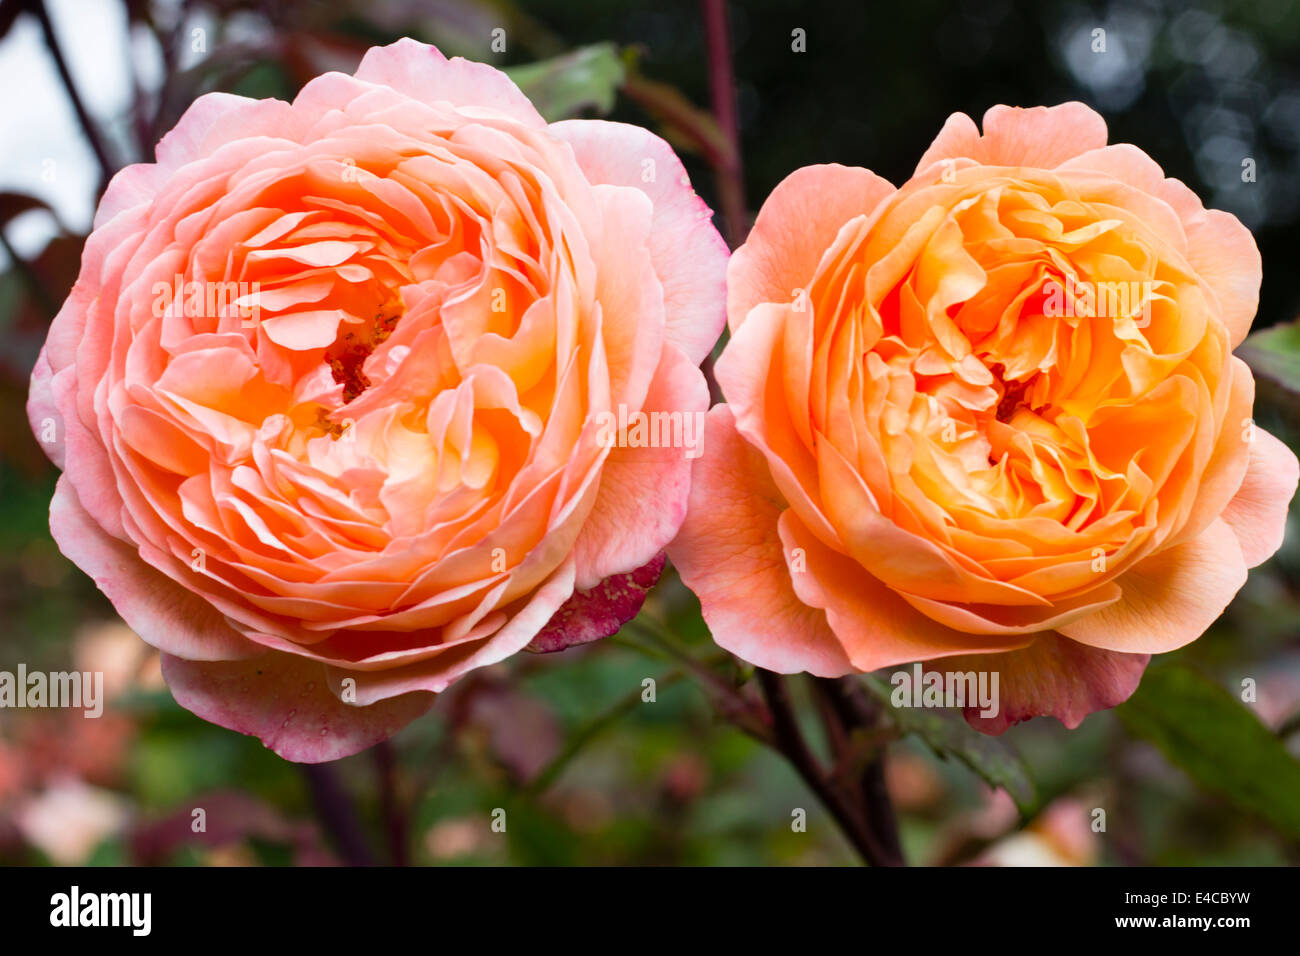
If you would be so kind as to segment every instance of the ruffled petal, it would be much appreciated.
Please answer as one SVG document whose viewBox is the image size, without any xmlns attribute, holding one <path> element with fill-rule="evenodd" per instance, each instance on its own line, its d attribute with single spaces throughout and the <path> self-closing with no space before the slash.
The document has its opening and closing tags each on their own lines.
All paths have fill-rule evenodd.
<svg viewBox="0 0 1300 956">
<path fill-rule="evenodd" d="M 729 327 L 734 333 L 743 323 L 752 308 L 761 303 L 791 303 L 811 282 L 822 256 L 844 224 L 857 217 L 870 215 L 896 188 L 887 181 L 865 169 L 830 164 L 801 167 L 781 181 L 764 202 L 745 244 L 734 252 L 727 268 L 727 310 Z"/>
<path fill-rule="evenodd" d="M 532 104 L 505 73 L 487 64 L 470 61 L 459 57 L 448 59 L 436 47 L 403 37 L 394 43 L 368 50 L 355 73 L 356 79 L 384 85 L 429 104 L 445 102 L 461 108 L 477 106 L 485 107 L 531 126 L 544 126 L 545 122 Z"/>
<path fill-rule="evenodd" d="M 1238 539 L 1224 519 L 1217 519 L 1199 537 L 1152 554 L 1117 579 L 1124 597 L 1090 615 L 1058 628 L 1066 637 L 1097 648 L 1138 653 L 1161 653 L 1181 647 L 1198 638 L 1222 613 L 1245 582 L 1247 568 Z"/>
<path fill-rule="evenodd" d="M 983 136 L 968 115 L 958 113 L 952 114 L 931 146 L 923 155 L 917 167 L 918 174 L 937 162 L 947 159 L 968 158 L 985 165 L 1033 167 L 1051 169 L 1080 154 L 1107 145 L 1107 128 L 1102 116 L 1083 103 L 1073 101 L 1050 107 L 1023 108 L 995 105 L 983 114 Z"/>
<path fill-rule="evenodd" d="M 727 247 L 712 222 L 712 211 L 692 189 L 685 170 L 670 145 L 646 129 L 628 124 L 590 120 L 569 120 L 551 124 L 550 131 L 570 144 L 586 177 L 594 184 L 634 187 L 645 193 L 654 205 L 650 249 L 656 272 L 663 287 L 667 340 L 681 349 L 696 366 L 710 353 L 725 323 Z"/>
</svg>

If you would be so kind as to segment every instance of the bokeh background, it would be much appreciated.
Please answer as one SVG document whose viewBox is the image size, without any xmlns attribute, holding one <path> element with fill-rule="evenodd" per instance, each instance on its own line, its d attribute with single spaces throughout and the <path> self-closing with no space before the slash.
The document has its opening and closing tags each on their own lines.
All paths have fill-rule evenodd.
<svg viewBox="0 0 1300 956">
<path fill-rule="evenodd" d="M 693 2 L 601 0 L 328 0 L 300 3 L 166 0 L 0 1 L 0 267 L 0 670 L 103 670 L 111 702 L 100 720 L 72 711 L 0 710 L 0 864 L 185 864 L 362 862 L 572 864 L 806 864 L 855 862 L 852 851 L 786 763 L 717 716 L 709 693 L 635 633 L 555 656 L 523 656 L 463 682 L 389 745 L 315 772 L 279 760 L 256 741 L 204 723 L 174 704 L 161 681 L 156 656 L 118 620 L 105 598 L 56 550 L 46 527 L 55 474 L 25 425 L 26 381 L 49 322 L 76 276 L 81 246 L 106 172 L 152 156 L 152 145 L 198 94 L 214 89 L 288 99 L 314 74 L 353 67 L 366 47 L 408 35 L 494 65 L 517 66 L 608 43 L 540 81 L 556 107 L 651 126 L 679 146 L 698 191 L 719 208 L 718 171 L 735 162 L 708 116 L 710 93 L 701 7 Z M 1300 4 L 1287 0 L 1103 3 L 995 2 L 759 2 L 730 4 L 745 206 L 750 214 L 789 170 L 821 161 L 861 165 L 901 183 L 950 112 L 1081 99 L 1104 113 L 1114 140 L 1136 143 L 1212 205 L 1235 213 L 1255 231 L 1265 268 L 1257 330 L 1290 322 L 1300 313 Z M 1126 708 L 1090 716 L 1076 732 L 1038 719 L 977 747 L 955 729 L 910 735 L 891 749 L 887 775 L 908 857 L 914 863 L 1289 864 L 1300 862 L 1300 789 L 1278 791 L 1300 752 L 1300 531 L 1293 525 L 1282 553 L 1256 572 L 1226 615 Z M 669 572 L 647 605 L 687 651 L 730 679 L 738 672 L 711 647 L 693 600 Z M 1262 377 L 1256 419 L 1297 448 L 1296 393 Z M 1156 696 L 1174 693 L 1242 711 L 1208 724 Z M 1225 728 L 1279 752 L 1250 762 Z M 81 102 L 75 105 L 48 43 L 52 36 Z M 644 678 L 657 679 L 656 701 L 641 701 Z M 1015 779 L 1016 799 L 985 781 Z M 507 811 L 506 833 L 492 830 L 495 809 Z M 1254 681 L 1255 700 L 1240 703 L 1242 680 Z M 807 811 L 806 833 L 791 827 L 797 809 Z M 1106 810 L 1106 831 L 1094 831 L 1095 810 Z"/>
</svg>

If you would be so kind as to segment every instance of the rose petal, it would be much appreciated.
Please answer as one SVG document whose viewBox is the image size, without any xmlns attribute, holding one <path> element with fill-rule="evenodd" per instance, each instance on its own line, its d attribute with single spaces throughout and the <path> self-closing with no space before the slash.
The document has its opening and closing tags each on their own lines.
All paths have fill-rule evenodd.
<svg viewBox="0 0 1300 956">
<path fill-rule="evenodd" d="M 777 532 L 777 522 L 785 504 L 771 480 L 763 457 L 737 434 L 729 407 L 720 404 L 709 411 L 706 422 L 706 454 L 693 466 L 689 513 L 680 533 L 667 551 L 683 582 L 699 597 L 704 617 L 717 644 L 753 664 L 782 673 L 806 672 L 832 678 L 854 670 L 821 611 L 809 607 L 796 596 Z"/>
<path fill-rule="evenodd" d="M 551 124 L 550 131 L 570 144 L 584 173 L 592 183 L 634 187 L 644 192 L 654 204 L 650 248 L 655 270 L 663 286 L 667 338 L 698 365 L 712 349 L 725 322 L 725 293 L 726 245 L 712 222 L 712 211 L 693 191 L 684 168 L 669 144 L 642 127 L 605 121 L 571 120 Z"/>
<path fill-rule="evenodd" d="M 1222 518 L 1236 535 L 1247 567 L 1255 567 L 1273 555 L 1280 547 L 1284 539 L 1288 508 L 1300 480 L 1300 465 L 1295 454 L 1283 443 L 1263 429 L 1255 427 L 1250 445 L 1249 465 L 1240 488 L 1223 513 Z"/>
<path fill-rule="evenodd" d="M 64 429 L 54 394 L 52 382 L 53 372 L 43 346 L 33 368 L 26 410 L 29 424 L 43 451 L 57 467 L 63 468 L 65 457 L 63 437 Z M 53 441 L 45 441 L 51 427 Z"/>
<path fill-rule="evenodd" d="M 727 324 L 734 334 L 754 306 L 765 302 L 790 303 L 811 280 L 824 251 L 830 246 L 841 226 L 857 216 L 867 216 L 896 191 L 893 185 L 868 170 L 834 164 L 802 167 L 785 178 L 765 200 L 746 242 L 733 253 L 727 269 Z"/>
<path fill-rule="evenodd" d="M 249 658 L 261 654 L 263 649 L 238 633 L 212 605 L 145 564 L 130 545 L 111 537 L 84 511 L 66 475 L 59 478 L 50 508 L 50 530 L 61 551 L 96 583 L 128 625 L 148 643 L 168 653 L 195 660 L 211 661 Z"/>
<path fill-rule="evenodd" d="M 1088 616 L 1060 627 L 1060 632 L 1071 639 L 1097 648 L 1138 653 L 1161 653 L 1181 647 L 1199 637 L 1222 613 L 1246 581 L 1246 566 L 1236 536 L 1223 519 L 1216 519 L 1202 534 L 1192 540 L 1165 549 L 1150 556 L 1116 579 L 1123 592 L 1122 599 Z"/>
<path fill-rule="evenodd" d="M 698 458 L 704 447 L 704 413 L 708 403 L 707 387 L 698 368 L 672 345 L 667 345 L 642 410 L 647 429 L 658 421 L 658 437 L 673 442 L 680 433 L 682 446 L 640 447 L 614 447 L 602 468 L 599 491 L 575 546 L 578 588 L 587 589 L 609 576 L 628 572 L 648 562 L 674 538 L 686 514 L 693 458 Z M 673 416 L 681 427 L 673 431 Z"/>
<path fill-rule="evenodd" d="M 968 115 L 953 113 L 916 167 L 918 174 L 941 160 L 965 157 L 986 165 L 1035 167 L 1051 169 L 1080 154 L 1107 145 L 1107 129 L 1103 117 L 1083 103 L 1072 101 L 1052 107 L 1039 106 L 1027 109 L 1002 105 L 993 106 L 983 115 L 983 136 Z"/>
<path fill-rule="evenodd" d="M 792 510 L 782 513 L 778 527 L 796 594 L 805 604 L 825 610 L 827 621 L 857 670 L 865 672 L 918 659 L 984 651 L 998 651 L 1025 646 L 1031 639 L 1013 634 L 976 635 L 960 633 L 920 613 L 850 558 L 830 550 L 804 527 Z M 805 570 L 797 570 L 800 560 Z"/>
<path fill-rule="evenodd" d="M 1031 645 L 1008 653 L 949 658 L 939 666 L 926 665 L 925 672 L 969 672 L 998 674 L 997 715 L 981 716 L 979 706 L 965 706 L 964 717 L 972 727 L 987 734 L 998 735 L 1010 727 L 1036 716 L 1055 716 L 1068 728 L 1075 729 L 1089 713 L 1113 707 L 1129 698 L 1138 685 L 1151 655 L 1106 651 L 1075 642 L 1052 632 L 1039 636 Z"/>
<path fill-rule="evenodd" d="M 368 50 L 354 74 L 357 79 L 387 86 L 429 104 L 444 102 L 460 107 L 477 106 L 489 108 L 527 125 L 539 127 L 546 124 L 532 104 L 507 75 L 489 65 L 455 57 L 448 60 L 436 47 L 403 37 L 394 43 Z"/>
<path fill-rule="evenodd" d="M 434 694 L 412 693 L 363 706 L 344 703 L 329 690 L 324 665 L 281 653 L 270 653 L 247 661 L 192 662 L 165 653 L 162 658 L 163 677 L 179 704 L 204 719 L 237 732 L 258 737 L 264 745 L 285 759 L 303 763 L 327 762 L 349 756 L 388 738 L 432 707 Z"/>
<path fill-rule="evenodd" d="M 1086 169 L 1106 173 L 1131 186 L 1135 186 L 1168 203 L 1181 219 L 1187 245 L 1185 253 L 1190 264 L 1215 292 L 1234 348 L 1246 338 L 1256 313 L 1262 274 L 1262 263 L 1257 245 L 1251 233 L 1235 216 L 1218 210 L 1207 210 L 1195 193 L 1179 180 L 1165 177 L 1160 166 L 1140 149 L 1130 144 L 1115 144 L 1080 154 L 1062 165 L 1060 169 Z"/>
</svg>

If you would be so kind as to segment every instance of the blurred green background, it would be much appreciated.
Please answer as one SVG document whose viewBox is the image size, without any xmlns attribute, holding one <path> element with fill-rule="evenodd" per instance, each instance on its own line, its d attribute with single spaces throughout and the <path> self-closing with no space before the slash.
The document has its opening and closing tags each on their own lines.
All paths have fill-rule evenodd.
<svg viewBox="0 0 1300 956">
<path fill-rule="evenodd" d="M 68 711 L 0 711 L 0 864 L 274 864 L 369 860 L 467 864 L 843 864 L 857 859 L 829 817 L 784 761 L 722 720 L 700 684 L 632 635 L 546 657 L 525 655 L 463 681 L 388 746 L 339 762 L 326 778 L 280 760 L 255 741 L 207 724 L 177 706 L 161 683 L 155 655 L 122 625 L 92 583 L 57 552 L 46 526 L 55 473 L 30 435 L 23 412 L 28 375 L 50 319 L 75 279 L 84 231 L 36 189 L 23 188 L 16 144 L 0 206 L 6 265 L 0 284 L 0 610 L 0 669 L 103 670 L 111 705 L 98 721 Z M 1300 309 L 1295 267 L 1300 246 L 1300 6 L 1288 0 L 1092 4 L 1023 2 L 849 4 L 819 1 L 730 5 L 746 205 L 751 214 L 788 171 L 818 161 L 862 165 L 900 183 L 951 112 L 1082 99 L 1103 111 L 1115 141 L 1134 141 L 1211 204 L 1235 213 L 1253 229 L 1264 256 L 1264 281 L 1257 329 L 1278 328 L 1251 346 L 1261 377 L 1256 420 L 1299 448 L 1291 326 Z M 1094 714 L 1075 732 L 1042 718 L 976 743 L 955 727 L 944 759 L 917 733 L 891 747 L 887 778 L 912 863 L 1293 864 L 1300 861 L 1300 789 L 1288 789 L 1300 750 L 1300 537 L 1293 521 L 1283 552 L 1253 574 L 1228 613 L 1120 711 Z M 131 42 L 98 55 L 139 69 L 125 110 L 89 110 L 105 161 L 61 188 L 95 194 L 103 169 L 150 158 L 152 145 L 199 93 L 212 89 L 286 98 L 324 69 L 352 69 L 366 47 L 410 34 L 446 51 L 510 68 L 592 47 L 554 68 L 518 74 L 547 108 L 650 125 L 681 149 L 697 189 L 718 209 L 717 167 L 728 160 L 706 115 L 711 101 L 699 4 L 545 0 L 521 5 L 469 0 L 381 0 L 280 3 L 174 1 L 103 4 Z M 693 600 L 669 570 L 646 607 L 699 660 L 716 659 Z M 40 38 L 35 3 L 0 3 L 0 67 L 23 36 Z M 75 49 L 81 4 L 51 4 L 56 39 Z M 350 805 L 360 822 L 350 840 L 330 837 L 329 812 Z M 1019 804 L 987 784 L 1008 767 L 1020 783 Z M 1206 700 L 1189 716 L 1161 696 Z M 745 676 L 726 660 L 714 665 L 725 681 Z M 1239 702 L 1243 679 L 1255 681 L 1256 700 Z M 644 679 L 656 679 L 656 700 L 642 701 Z M 797 809 L 807 811 L 806 833 L 791 827 Z M 60 143 L 37 142 L 27 151 L 57 153 Z M 505 810 L 505 833 L 492 829 L 495 810 Z M 1094 831 L 1095 809 L 1105 809 L 1106 831 Z M 792 50 L 794 31 L 804 30 L 805 51 Z M 503 53 L 491 46 L 496 29 L 505 29 Z M 1094 52 L 1097 28 L 1105 31 L 1106 51 Z"/>
</svg>

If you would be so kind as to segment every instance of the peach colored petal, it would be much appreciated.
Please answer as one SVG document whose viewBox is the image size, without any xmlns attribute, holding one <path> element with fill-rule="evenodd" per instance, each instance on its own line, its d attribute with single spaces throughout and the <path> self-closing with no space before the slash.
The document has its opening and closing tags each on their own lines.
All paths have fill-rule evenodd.
<svg viewBox="0 0 1300 956">
<path fill-rule="evenodd" d="M 1265 430 L 1255 427 L 1250 445 L 1249 465 L 1242 484 L 1223 512 L 1223 519 L 1236 535 L 1247 567 L 1255 567 L 1271 557 L 1281 546 L 1286 530 L 1288 509 L 1300 479 L 1300 465 L 1295 454 L 1284 444 Z"/>
<path fill-rule="evenodd" d="M 1187 242 L 1185 254 L 1198 276 L 1209 284 L 1217 297 L 1234 348 L 1246 338 L 1256 313 L 1262 274 L 1262 264 L 1257 245 L 1251 233 L 1235 216 L 1218 210 L 1207 210 L 1197 196 L 1179 180 L 1165 177 L 1159 165 L 1138 148 L 1130 144 L 1115 144 L 1080 154 L 1061 166 L 1061 170 L 1086 169 L 1107 173 L 1130 185 L 1138 187 L 1169 204 L 1180 217 Z"/>
<path fill-rule="evenodd" d="M 767 400 L 771 384 L 782 374 L 784 341 L 790 309 L 787 305 L 763 304 L 754 309 L 745 324 L 734 331 L 715 367 L 715 375 L 739 432 L 767 458 L 773 479 L 787 502 L 798 508 L 805 523 L 812 525 L 819 513 L 814 497 L 817 481 L 814 462 L 785 402 Z M 833 539 L 834 532 L 823 518 L 818 529 L 820 537 Z"/>
<path fill-rule="evenodd" d="M 956 632 L 909 607 L 903 599 L 851 559 L 829 549 L 804 527 L 792 510 L 781 513 L 778 527 L 795 592 L 809 607 L 824 609 L 828 623 L 847 653 L 854 668 L 864 672 L 912 661 L 966 653 L 1002 651 L 1024 646 L 1029 639 L 1015 635 L 969 635 Z"/>
<path fill-rule="evenodd" d="M 596 193 L 603 217 L 602 235 L 592 252 L 598 275 L 596 293 L 602 308 L 605 354 L 610 380 L 610 403 L 634 409 L 642 406 L 664 344 L 666 311 L 662 286 L 655 272 L 649 244 L 652 228 L 653 206 L 644 193 L 627 187 L 597 186 Z"/>
<path fill-rule="evenodd" d="M 728 325 L 733 332 L 739 329 L 752 308 L 762 302 L 789 303 L 810 283 L 823 254 L 843 225 L 858 216 L 868 216 L 896 190 L 891 183 L 864 169 L 830 164 L 802 167 L 785 178 L 765 200 L 746 242 L 733 253 L 727 269 L 727 303 Z"/>
<path fill-rule="evenodd" d="M 1145 559 L 1117 580 L 1123 592 L 1122 600 L 1058 629 L 1068 638 L 1097 648 L 1136 653 L 1160 653 L 1173 650 L 1195 640 L 1218 618 L 1246 581 L 1246 567 L 1236 535 L 1223 519 L 1217 519 L 1195 539 L 1165 549 Z"/>
<path fill-rule="evenodd" d="M 33 368 L 26 409 L 29 424 L 42 449 L 54 464 L 61 469 L 64 465 L 65 455 L 62 437 L 64 428 L 55 398 L 52 380 L 54 374 L 43 345 Z M 53 431 L 52 441 L 45 440 L 51 427 Z"/>
<path fill-rule="evenodd" d="M 778 518 L 786 505 L 768 475 L 763 457 L 737 434 L 729 407 L 720 404 L 709 411 L 704 442 L 709 453 L 697 460 L 693 468 L 689 513 L 680 533 L 667 551 L 683 582 L 699 597 L 705 620 L 716 643 L 752 663 L 784 674 L 805 671 L 821 676 L 843 676 L 853 668 L 821 611 L 809 607 L 796 596 L 777 531 Z"/>
<path fill-rule="evenodd" d="M 324 665 L 283 654 L 269 653 L 249 660 L 200 662 L 187 660 L 163 653 L 162 674 L 178 703 L 207 721 L 259 738 L 265 746 L 289 761 L 318 764 L 349 756 L 388 738 L 431 708 L 434 694 L 412 693 L 363 706 L 344 703 L 329 688 Z"/>
<path fill-rule="evenodd" d="M 968 158 L 986 165 L 1035 167 L 1051 169 L 1080 154 L 1106 145 L 1107 131 L 1104 119 L 1094 110 L 1080 102 L 1072 101 L 1052 107 L 1021 108 L 998 105 L 987 110 L 982 120 L 983 136 L 968 115 L 957 113 L 951 115 L 938 136 L 920 160 L 916 170 L 919 174 L 937 162 L 947 159 Z"/>
<path fill-rule="evenodd" d="M 188 163 L 207 157 L 220 146 L 238 139 L 286 131 L 286 125 L 293 121 L 289 104 L 275 99 L 259 100 L 222 92 L 211 92 L 198 97 L 185 112 L 170 131 L 162 137 L 155 150 L 157 165 L 163 173 L 169 173 Z M 132 176 L 124 177 L 124 185 L 134 184 L 136 193 L 143 193 L 150 185 L 161 182 L 157 173 L 147 174 L 142 170 L 135 175 L 138 182 L 132 184 Z"/>
<path fill-rule="evenodd" d="M 1248 365 L 1233 355 L 1228 362 L 1228 373 L 1231 380 L 1220 384 L 1228 394 L 1218 440 L 1197 486 L 1195 500 L 1191 503 L 1186 522 L 1171 543 L 1199 535 L 1207 525 L 1220 516 L 1240 487 L 1246 475 L 1250 460 L 1249 436 L 1255 430 L 1251 417 L 1255 393 L 1254 379 Z"/>
<path fill-rule="evenodd" d="M 956 630 L 973 634 L 1010 635 L 1014 634 L 1027 635 L 1061 627 L 1119 601 L 1123 595 L 1121 589 L 1110 581 L 1073 598 L 1061 600 L 1048 607 L 1005 606 L 933 600 L 902 592 L 902 599 L 928 617 Z"/>
<path fill-rule="evenodd" d="M 573 561 L 569 559 L 532 592 L 505 612 L 507 620 L 480 640 L 464 642 L 450 651 L 409 666 L 383 670 L 357 671 L 331 666 L 328 676 L 332 687 L 339 692 L 342 680 L 350 677 L 355 680 L 357 702 L 364 705 L 421 691 L 440 693 L 470 671 L 497 663 L 522 650 L 543 630 L 574 593 Z"/>
<path fill-rule="evenodd" d="M 165 177 L 165 170 L 157 164 L 142 164 L 129 165 L 121 169 L 112 177 L 96 210 L 93 227 L 98 228 L 112 219 L 121 211 L 147 205 L 152 200 Z"/>
<path fill-rule="evenodd" d="M 1223 311 L 1223 318 L 1230 331 L 1232 344 L 1234 348 L 1246 338 L 1257 311 L 1262 273 L 1262 260 L 1254 237 L 1236 217 L 1223 211 L 1210 209 L 1187 225 L 1189 246 L 1188 257 L 1198 274 L 1214 288 Z"/>
<path fill-rule="evenodd" d="M 60 477 L 51 504 L 50 523 L 52 535 L 62 551 L 95 581 L 129 626 L 148 643 L 168 653 L 195 660 L 236 660 L 256 656 L 263 651 L 233 628 L 226 618 L 200 597 L 178 585 L 145 564 L 128 544 L 108 536 L 81 506 L 65 475 Z"/>
</svg>

